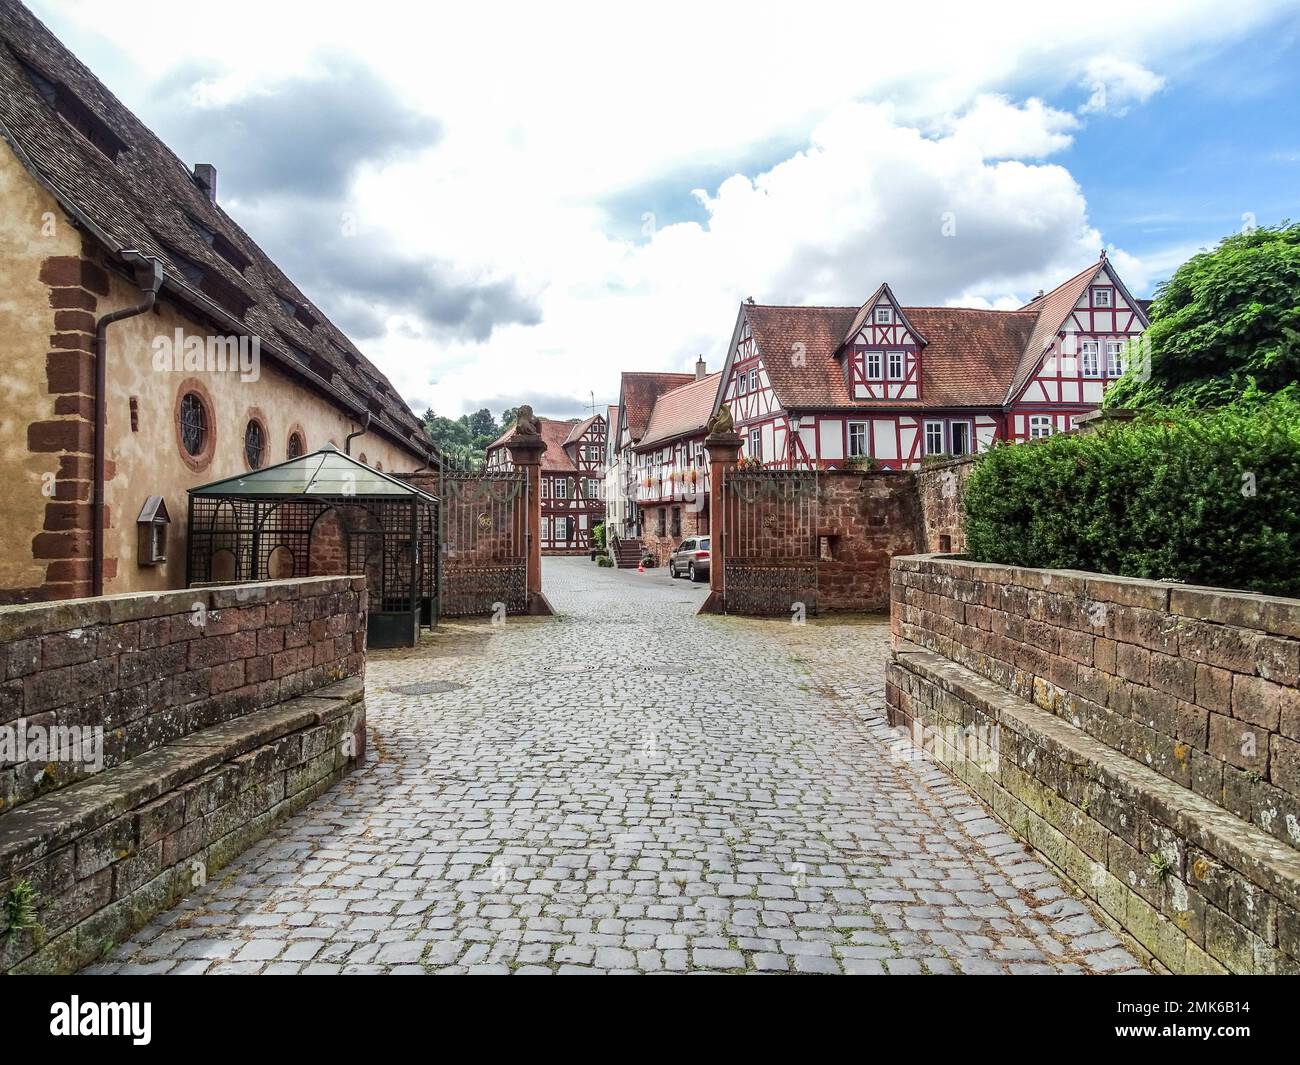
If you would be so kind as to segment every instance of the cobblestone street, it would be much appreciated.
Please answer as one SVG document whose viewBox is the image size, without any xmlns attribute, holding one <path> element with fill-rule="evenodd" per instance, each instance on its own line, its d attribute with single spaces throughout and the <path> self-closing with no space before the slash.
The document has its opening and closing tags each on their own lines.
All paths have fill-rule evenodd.
<svg viewBox="0 0 1300 1065">
<path fill-rule="evenodd" d="M 367 668 L 370 760 L 88 971 L 134 973 L 510 972 L 1070 973 L 1143 971 L 1112 934 L 942 769 L 899 753 L 881 712 L 889 627 L 883 619 L 819 619 L 807 623 L 693 617 L 707 587 L 670 579 L 665 571 L 601 570 L 584 558 L 545 559 L 545 587 L 559 618 L 444 624 L 416 650 L 373 652 Z"/>
</svg>

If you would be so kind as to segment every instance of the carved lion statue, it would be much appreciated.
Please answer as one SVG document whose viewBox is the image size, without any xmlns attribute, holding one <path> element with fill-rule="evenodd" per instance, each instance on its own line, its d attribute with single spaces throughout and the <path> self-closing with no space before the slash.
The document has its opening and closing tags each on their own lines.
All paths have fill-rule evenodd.
<svg viewBox="0 0 1300 1065">
<path fill-rule="evenodd" d="M 734 425 L 728 404 L 723 404 L 707 425 L 709 435 L 730 435 L 734 433 Z"/>
<path fill-rule="evenodd" d="M 535 436 L 540 435 L 541 429 L 540 422 L 536 417 L 531 406 L 524 404 L 518 408 L 516 417 L 515 432 L 520 435 Z"/>
</svg>

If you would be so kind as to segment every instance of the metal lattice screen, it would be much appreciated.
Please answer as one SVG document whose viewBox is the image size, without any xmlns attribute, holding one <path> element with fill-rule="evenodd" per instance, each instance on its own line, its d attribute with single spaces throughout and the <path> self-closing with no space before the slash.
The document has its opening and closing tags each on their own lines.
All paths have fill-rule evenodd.
<svg viewBox="0 0 1300 1065">
<path fill-rule="evenodd" d="M 528 608 L 527 567 L 529 536 L 540 532 L 529 528 L 530 507 L 528 473 L 522 470 L 469 472 L 443 471 L 439 492 L 443 509 L 443 563 L 441 571 L 440 611 L 443 616 L 491 616 L 502 605 L 507 613 L 524 613 Z"/>
<path fill-rule="evenodd" d="M 725 609 L 730 613 L 761 615 L 789 615 L 793 610 L 815 615 L 817 607 L 817 563 L 819 556 L 818 473 L 814 470 L 731 469 L 724 476 L 722 496 L 723 510 L 721 528 Z"/>
</svg>

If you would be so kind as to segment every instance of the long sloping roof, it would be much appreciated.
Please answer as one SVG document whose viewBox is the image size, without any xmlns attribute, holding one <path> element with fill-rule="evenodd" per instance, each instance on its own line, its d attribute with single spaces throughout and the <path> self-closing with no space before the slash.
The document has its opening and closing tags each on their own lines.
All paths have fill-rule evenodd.
<svg viewBox="0 0 1300 1065">
<path fill-rule="evenodd" d="M 1101 259 L 1023 307 L 1021 311 L 1033 311 L 1036 315 L 1036 321 L 1004 398 L 1014 395 L 1035 371 L 1046 349 L 1055 337 L 1072 309 L 1103 267 L 1105 259 Z"/>
<path fill-rule="evenodd" d="M 637 445 L 639 449 L 702 431 L 710 418 L 721 380 L 721 372 L 716 372 L 701 379 L 663 393 L 656 401 L 645 433 Z"/>
<path fill-rule="evenodd" d="M 171 295 L 233 332 L 260 337 L 262 350 L 337 404 L 360 418 L 372 414 L 372 428 L 400 441 L 416 455 L 434 450 L 420 423 L 384 375 L 352 344 L 197 183 L 190 169 L 17 0 L 0 0 L 0 131 L 29 172 L 114 254 L 128 248 L 158 259 L 165 270 L 165 288 Z M 112 159 L 63 116 L 80 114 L 103 145 L 106 136 L 118 143 Z M 268 145 L 249 144 L 248 151 L 270 150 Z M 233 249 L 234 262 L 217 251 Z"/>
<path fill-rule="evenodd" d="M 909 323 L 927 340 L 922 357 L 921 401 L 890 401 L 890 407 L 1000 406 L 1037 318 L 1036 312 L 939 307 L 901 307 Z M 797 307 L 747 305 L 744 309 L 764 361 L 764 368 L 781 404 L 788 409 L 880 406 L 879 402 L 855 400 L 848 390 L 842 363 L 834 358 L 860 309 L 853 307 Z M 802 365 L 779 354 L 802 350 Z"/>
<path fill-rule="evenodd" d="M 538 416 L 541 436 L 545 445 L 541 460 L 541 468 L 543 472 L 552 473 L 576 472 L 576 467 L 565 447 L 575 427 L 580 424 L 577 419 L 559 420 Z M 515 429 L 515 423 L 511 423 L 486 450 L 490 452 L 502 448 Z"/>
</svg>

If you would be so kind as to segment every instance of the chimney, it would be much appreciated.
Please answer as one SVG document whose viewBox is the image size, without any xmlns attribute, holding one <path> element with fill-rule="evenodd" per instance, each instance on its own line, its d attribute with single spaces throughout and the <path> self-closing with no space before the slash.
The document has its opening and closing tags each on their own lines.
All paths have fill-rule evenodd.
<svg viewBox="0 0 1300 1065">
<path fill-rule="evenodd" d="M 215 165 L 208 163 L 196 163 L 193 168 L 193 178 L 195 182 L 206 194 L 211 202 L 215 205 L 217 194 L 217 175 Z"/>
<path fill-rule="evenodd" d="M 707 374 L 706 363 L 701 354 L 697 359 L 695 366 L 695 381 L 703 380 Z"/>
</svg>

